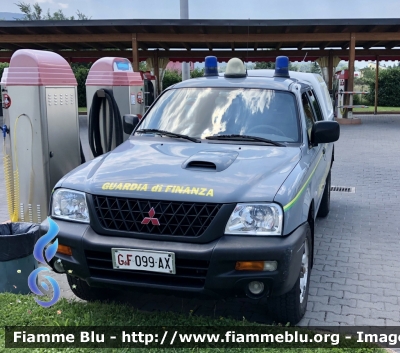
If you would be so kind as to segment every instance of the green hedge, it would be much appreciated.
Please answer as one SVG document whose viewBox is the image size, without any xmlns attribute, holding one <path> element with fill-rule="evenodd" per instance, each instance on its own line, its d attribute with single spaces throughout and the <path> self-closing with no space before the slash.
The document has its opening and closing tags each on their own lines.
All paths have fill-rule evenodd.
<svg viewBox="0 0 400 353">
<path fill-rule="evenodd" d="M 166 70 L 162 81 L 162 88 L 165 89 L 173 85 L 182 81 L 182 79 L 181 75 L 178 71 L 174 70 Z"/>
<path fill-rule="evenodd" d="M 175 70 L 166 70 L 164 74 L 163 81 L 162 80 L 163 85 L 163 89 L 165 89 L 170 86 L 180 82 L 182 81 L 182 74 Z M 204 77 L 204 69 L 196 68 L 190 72 L 191 79 L 192 78 Z"/>
<path fill-rule="evenodd" d="M 77 89 L 78 93 L 78 106 L 81 107 L 85 107 L 87 106 L 86 97 L 86 81 L 88 74 L 89 71 L 92 64 L 91 63 L 87 64 L 73 63 L 71 66 L 77 81 L 78 85 Z"/>
<path fill-rule="evenodd" d="M 400 67 L 395 68 L 389 68 L 385 70 L 380 70 L 379 74 L 378 83 L 378 105 L 386 107 L 400 107 Z M 369 93 L 366 97 L 369 105 L 374 104 L 375 90 L 375 82 L 371 80 L 369 83 Z"/>
</svg>

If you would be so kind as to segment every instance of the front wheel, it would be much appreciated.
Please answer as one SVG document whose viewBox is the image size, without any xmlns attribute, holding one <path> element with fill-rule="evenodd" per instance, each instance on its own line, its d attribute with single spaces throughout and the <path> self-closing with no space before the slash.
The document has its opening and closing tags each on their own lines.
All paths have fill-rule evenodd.
<svg viewBox="0 0 400 353">
<path fill-rule="evenodd" d="M 331 180 L 331 171 L 329 171 L 326 181 L 324 190 L 320 206 L 317 215 L 319 217 L 325 217 L 329 214 L 330 210 L 330 200 Z"/>
<path fill-rule="evenodd" d="M 87 284 L 87 282 L 79 278 L 67 275 L 67 279 L 71 290 L 75 295 L 81 299 L 88 301 L 105 301 L 109 300 L 113 298 L 117 295 L 118 292 L 107 289 L 91 287 Z"/>
<path fill-rule="evenodd" d="M 287 293 L 277 297 L 270 297 L 267 304 L 269 313 L 277 323 L 285 324 L 289 323 L 293 325 L 297 324 L 303 317 L 306 311 L 308 298 L 310 278 L 312 254 L 311 228 L 307 224 L 306 235 L 303 246 L 303 252 L 299 276 L 293 288 Z"/>
</svg>

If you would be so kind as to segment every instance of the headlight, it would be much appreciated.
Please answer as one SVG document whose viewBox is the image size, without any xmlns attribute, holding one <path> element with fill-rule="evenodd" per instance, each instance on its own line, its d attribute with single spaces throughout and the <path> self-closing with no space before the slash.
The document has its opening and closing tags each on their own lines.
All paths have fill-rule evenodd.
<svg viewBox="0 0 400 353">
<path fill-rule="evenodd" d="M 51 215 L 57 218 L 88 223 L 89 223 L 89 216 L 85 193 L 72 190 L 64 189 L 58 189 L 53 193 L 52 200 L 52 206 Z"/>
<path fill-rule="evenodd" d="M 227 223 L 225 230 L 225 234 L 245 234 L 265 236 L 272 235 L 281 235 L 282 233 L 283 212 L 281 207 L 277 204 L 237 204 Z"/>
</svg>

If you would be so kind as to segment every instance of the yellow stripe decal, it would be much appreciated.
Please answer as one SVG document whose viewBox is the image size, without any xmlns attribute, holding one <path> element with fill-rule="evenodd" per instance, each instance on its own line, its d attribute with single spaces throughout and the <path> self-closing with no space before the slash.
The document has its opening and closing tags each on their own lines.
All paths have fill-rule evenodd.
<svg viewBox="0 0 400 353">
<path fill-rule="evenodd" d="M 293 200 L 283 207 L 284 211 L 286 211 L 290 209 L 298 200 L 308 185 L 318 166 L 320 162 L 323 155 L 321 153 L 321 155 L 314 169 L 300 190 L 297 194 L 293 199 Z"/>
</svg>

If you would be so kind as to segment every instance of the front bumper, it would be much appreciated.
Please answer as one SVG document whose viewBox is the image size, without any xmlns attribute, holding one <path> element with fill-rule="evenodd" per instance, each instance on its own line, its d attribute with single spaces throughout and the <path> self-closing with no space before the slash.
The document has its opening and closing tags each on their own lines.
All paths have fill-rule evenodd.
<svg viewBox="0 0 400 353">
<path fill-rule="evenodd" d="M 64 268 L 70 275 L 78 277 L 86 281 L 92 287 L 105 287 L 123 290 L 131 289 L 145 291 L 168 292 L 178 295 L 188 295 L 220 297 L 245 296 L 248 283 L 255 280 L 263 282 L 266 290 L 262 293 L 274 296 L 288 292 L 294 285 L 299 275 L 303 250 L 303 245 L 306 233 L 306 226 L 302 225 L 289 235 L 284 237 L 257 237 L 225 235 L 211 242 L 204 244 L 153 240 L 101 235 L 96 233 L 89 225 L 65 221 L 56 219 L 59 229 L 58 238 L 59 244 L 70 246 L 72 250 L 72 257 L 57 253 L 52 262 L 60 258 Z M 141 271 L 121 270 L 113 269 L 111 259 L 111 248 L 123 248 L 153 250 L 175 252 L 177 274 L 160 274 Z M 278 269 L 272 272 L 262 271 L 239 271 L 235 270 L 236 261 L 278 261 Z M 48 224 L 46 219 L 41 225 L 41 234 L 47 233 Z"/>
</svg>

